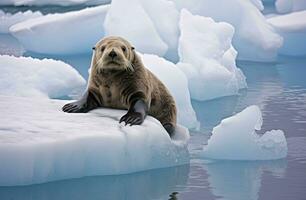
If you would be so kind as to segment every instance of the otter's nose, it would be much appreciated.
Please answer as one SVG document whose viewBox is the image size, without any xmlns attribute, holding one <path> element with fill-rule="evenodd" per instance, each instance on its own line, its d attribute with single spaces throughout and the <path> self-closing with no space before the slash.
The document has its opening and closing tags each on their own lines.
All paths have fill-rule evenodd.
<svg viewBox="0 0 306 200">
<path fill-rule="evenodd" d="M 113 50 L 109 53 L 109 55 L 112 59 L 113 58 L 117 56 L 116 52 Z"/>
</svg>

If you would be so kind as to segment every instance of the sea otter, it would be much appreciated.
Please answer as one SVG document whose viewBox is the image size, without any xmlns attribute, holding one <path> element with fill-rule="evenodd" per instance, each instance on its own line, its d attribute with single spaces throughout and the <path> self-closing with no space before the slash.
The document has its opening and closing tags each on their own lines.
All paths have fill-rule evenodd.
<svg viewBox="0 0 306 200">
<path fill-rule="evenodd" d="M 111 36 L 101 40 L 92 48 L 94 49 L 87 89 L 80 100 L 64 105 L 62 109 L 64 112 L 75 113 L 84 113 L 99 107 L 103 107 L 128 110 L 126 114 L 121 117 L 119 123 L 125 122 L 125 125 L 138 125 L 142 124 L 147 114 L 152 116 L 159 120 L 170 136 L 173 136 L 176 127 L 177 113 L 175 102 L 169 91 L 161 81 L 151 72 L 144 66 L 140 58 L 130 43 L 126 40 L 120 37 Z"/>
</svg>

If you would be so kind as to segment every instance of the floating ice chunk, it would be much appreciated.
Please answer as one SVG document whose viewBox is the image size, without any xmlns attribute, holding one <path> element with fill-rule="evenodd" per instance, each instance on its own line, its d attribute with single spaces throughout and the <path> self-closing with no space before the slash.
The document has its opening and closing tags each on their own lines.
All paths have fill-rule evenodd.
<svg viewBox="0 0 306 200">
<path fill-rule="evenodd" d="M 9 95 L 31 97 L 48 97 L 53 98 L 76 94 L 80 93 L 86 82 L 80 74 L 73 68 L 69 65 L 63 62 L 50 59 L 45 59 L 41 60 L 28 57 L 17 57 L 4 55 L 0 56 L 0 64 L 1 68 L 0 79 L 0 95 Z"/>
<path fill-rule="evenodd" d="M 166 0 L 156 0 L 152 1 L 144 0 L 140 0 L 141 3 L 146 12 L 152 21 L 154 25 L 162 40 L 168 45 L 170 51 L 171 50 L 176 50 L 177 48 L 179 33 L 178 22 L 179 24 L 179 12 L 176 8 L 175 4 L 173 2 Z M 137 20 L 137 17 L 136 19 L 133 20 Z"/>
<path fill-rule="evenodd" d="M 4 5 L 23 6 L 42 6 L 49 5 L 66 6 L 70 6 L 82 4 L 91 5 L 105 4 L 110 2 L 112 0 L 1 0 L 0 5 Z"/>
<path fill-rule="evenodd" d="M 297 56 L 306 55 L 306 20 L 305 22 L 306 16 L 306 11 L 298 11 L 300 12 L 296 12 L 288 14 L 269 18 L 267 20 L 279 33 L 284 39 L 284 43 L 280 50 L 279 51 L 280 54 Z"/>
<path fill-rule="evenodd" d="M 238 50 L 238 59 L 242 60 L 265 61 L 272 61 L 276 59 L 277 51 L 282 46 L 282 38 L 274 31 L 272 26 L 267 23 L 265 18 L 261 12 L 250 1 L 246 0 L 191 0 L 187 1 L 183 0 L 173 0 L 176 4 L 178 8 L 186 8 L 195 14 L 213 18 L 216 22 L 227 22 L 234 26 L 235 32 L 233 39 L 233 46 Z"/>
<path fill-rule="evenodd" d="M 0 33 L 9 33 L 9 27 L 19 22 L 24 21 L 28 19 L 35 18 L 42 16 L 42 15 L 39 11 L 33 12 L 29 10 L 25 12 L 19 12 L 14 14 L 8 13 L 6 13 L 1 10 L 0 11 Z"/>
<path fill-rule="evenodd" d="M 144 9 L 139 0 L 133 0 L 129 1 L 121 0 L 113 0 L 109 11 L 106 16 L 104 27 L 106 35 L 112 35 L 124 37 L 128 40 L 135 46 L 137 50 L 143 53 L 149 53 L 156 54 L 161 56 L 165 54 L 168 48 L 167 44 L 162 40 L 152 21 Z M 158 10 L 154 12 L 159 12 Z"/>
<path fill-rule="evenodd" d="M 0 96 L 0 111 L 5 117 L 0 118 L 0 186 L 24 185 L 85 176 L 122 174 L 189 163 L 187 144 L 189 137 L 188 130 L 179 125 L 175 136 L 172 140 L 166 131 L 155 118 L 148 116 L 141 126 L 125 126 L 117 122 L 127 111 L 107 109 L 97 109 L 89 113 L 77 113 L 71 114 L 62 112 L 61 108 L 67 101 Z"/>
<path fill-rule="evenodd" d="M 61 54 L 68 54 L 89 53 L 97 41 L 104 35 L 103 24 L 104 19 L 109 6 L 100 6 L 84 9 L 79 11 L 75 11 L 59 14 L 50 14 L 40 17 L 22 22 L 14 25 L 10 28 L 10 32 L 18 39 L 27 50 L 39 53 L 60 55 Z"/>
<path fill-rule="evenodd" d="M 237 68 L 235 61 L 237 53 L 230 43 L 234 33 L 234 29 L 230 24 L 222 22 L 217 23 L 212 19 L 193 15 L 185 9 L 181 9 L 180 28 L 181 34 L 179 40 L 179 51 L 180 63 L 178 63 L 178 67 L 185 73 L 188 79 L 190 92 L 193 99 L 200 100 L 207 100 L 219 97 L 237 94 L 239 89 L 246 87 L 245 77 L 239 68 Z"/>
<path fill-rule="evenodd" d="M 172 63 L 162 58 L 155 55 L 151 55 L 145 54 L 143 55 L 139 54 L 143 61 L 145 66 L 165 84 L 174 98 L 178 109 L 178 123 L 179 123 L 187 127 L 192 129 L 196 129 L 199 127 L 199 123 L 197 120 L 195 112 L 192 107 L 190 99 L 190 96 L 188 88 L 188 83 L 186 77 L 183 72 L 182 72 Z"/>
<path fill-rule="evenodd" d="M 275 7 L 277 11 L 277 12 L 282 13 L 287 13 L 297 11 L 305 10 L 306 8 L 306 1 L 304 0 L 276 0 L 275 3 Z"/>
<path fill-rule="evenodd" d="M 241 112 L 231 117 L 222 120 L 220 124 L 213 129 L 212 135 L 208 142 L 207 146 L 204 147 L 203 152 L 203 157 L 214 159 L 237 160 L 270 160 L 283 158 L 287 156 L 287 144 L 285 136 L 282 130 L 275 130 L 267 131 L 264 135 L 260 136 L 254 131 L 260 130 L 263 122 L 261 112 L 258 106 L 250 106 Z"/>
</svg>

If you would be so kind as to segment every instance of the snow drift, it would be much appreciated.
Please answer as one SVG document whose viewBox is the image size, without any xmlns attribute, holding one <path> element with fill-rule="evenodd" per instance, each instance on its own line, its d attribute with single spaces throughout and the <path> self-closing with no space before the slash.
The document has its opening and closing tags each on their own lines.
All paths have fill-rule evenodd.
<svg viewBox="0 0 306 200">
<path fill-rule="evenodd" d="M 141 126 L 126 126 L 118 123 L 120 117 L 127 111 L 106 109 L 98 109 L 88 113 L 78 113 L 71 114 L 62 112 L 61 108 L 67 101 L 43 99 L 34 99 L 19 97 L 0 96 L 0 110 L 6 117 L 0 119 L 0 186 L 24 185 L 85 176 L 122 174 L 158 168 L 180 165 L 189 162 L 187 143 L 189 137 L 188 130 L 182 127 L 178 127 L 175 137 L 171 139 L 166 131 L 156 119 L 148 116 Z"/>
<path fill-rule="evenodd" d="M 178 63 L 178 67 L 185 73 L 188 79 L 190 92 L 193 99 L 200 100 L 207 100 L 219 97 L 237 94 L 238 90 L 246 87 L 245 77 L 240 69 L 236 67 L 235 61 L 237 53 L 231 43 L 234 32 L 234 28 L 230 24 L 222 22 L 216 23 L 213 19 L 195 15 L 193 15 L 185 9 L 181 9 L 180 28 L 181 34 L 179 40 L 179 51 L 180 63 Z"/>
<path fill-rule="evenodd" d="M 208 142 L 207 146 L 204 147 L 203 152 L 203 157 L 214 159 L 237 160 L 269 160 L 285 158 L 287 155 L 287 144 L 285 136 L 282 130 L 274 130 L 268 131 L 261 136 L 260 136 L 254 131 L 260 130 L 263 122 L 260 109 L 256 106 L 250 106 L 241 112 L 231 117 L 222 120 L 220 124 L 213 129 L 212 135 Z"/>
<path fill-rule="evenodd" d="M 17 57 L 4 55 L 0 55 L 0 64 L 1 68 L 0 79 L 0 95 L 9 95 L 29 97 L 34 97 L 55 98 L 70 95 L 75 95 L 81 92 L 86 83 L 82 76 L 71 66 L 63 62 L 50 59 L 45 59 L 41 60 L 28 57 Z"/>
</svg>

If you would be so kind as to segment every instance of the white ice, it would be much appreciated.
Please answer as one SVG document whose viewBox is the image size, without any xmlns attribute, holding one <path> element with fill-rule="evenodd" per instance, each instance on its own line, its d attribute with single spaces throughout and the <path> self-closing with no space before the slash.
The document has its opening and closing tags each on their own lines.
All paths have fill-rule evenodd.
<svg viewBox="0 0 306 200">
<path fill-rule="evenodd" d="M 141 57 L 145 66 L 156 76 L 163 82 L 170 92 L 175 99 L 178 111 L 178 123 L 179 123 L 191 129 L 199 129 L 199 122 L 197 121 L 196 114 L 191 104 L 190 95 L 188 88 L 188 82 L 186 77 L 183 72 L 180 71 L 176 66 L 176 65 L 162 58 L 155 55 L 144 54 L 144 55 L 139 54 Z"/>
<path fill-rule="evenodd" d="M 5 117 L 0 117 L 0 186 L 24 185 L 86 176 L 123 174 L 184 164 L 189 162 L 187 143 L 189 136 L 188 130 L 179 126 L 175 136 L 171 139 L 158 120 L 148 116 L 141 126 L 125 126 L 117 121 L 127 112 L 122 110 L 98 109 L 88 113 L 76 113 L 72 114 L 62 112 L 61 107 L 68 101 L 34 98 L 0 96 L 0 111 Z"/>
<path fill-rule="evenodd" d="M 180 61 L 177 65 L 186 75 L 188 79 L 190 94 L 191 92 L 191 98 L 198 100 L 207 100 L 219 97 L 237 94 L 238 90 L 246 87 L 245 77 L 240 69 L 236 67 L 235 61 L 237 53 L 231 43 L 234 32 L 234 28 L 230 24 L 223 22 L 216 23 L 213 19 L 201 16 L 193 15 L 185 9 L 182 8 L 180 22 L 180 30 L 181 34 L 179 40 L 179 53 Z"/>
<path fill-rule="evenodd" d="M 142 53 L 146 53 L 155 54 L 161 56 L 165 54 L 168 49 L 168 45 L 163 41 L 155 27 L 153 22 L 148 14 L 143 7 L 139 0 L 132 0 L 128 1 L 122 0 L 113 0 L 110 9 L 105 18 L 104 27 L 106 35 L 112 35 L 124 37 L 128 40 L 134 45 L 136 49 Z M 154 11 L 157 12 L 157 10 Z"/>
<path fill-rule="evenodd" d="M 279 54 L 290 55 L 297 56 L 306 55 L 306 19 L 306 10 L 303 11 L 295 12 L 288 14 L 272 17 L 266 20 L 279 32 L 279 33 L 284 39 L 284 43 L 280 50 L 279 49 Z"/>
<path fill-rule="evenodd" d="M 140 0 L 141 4 L 152 21 L 158 33 L 161 38 L 168 46 L 168 51 L 170 51 L 170 53 L 174 53 L 171 51 L 177 51 L 177 47 L 179 34 L 179 30 L 178 26 L 179 20 L 179 12 L 176 8 L 175 4 L 173 2 L 166 0 L 156 0 L 152 1 L 144 0 Z M 142 16 L 138 16 L 137 18 Z"/>
<path fill-rule="evenodd" d="M 110 6 L 106 5 L 83 9 L 83 10 L 57 14 L 50 14 L 40 17 L 15 24 L 10 28 L 10 32 L 17 38 L 28 51 L 46 54 L 53 54 L 57 55 L 64 54 L 68 54 L 89 53 L 96 42 L 102 38 L 104 34 L 103 23 L 106 14 Z"/>
<path fill-rule="evenodd" d="M 1 10 L 0 11 L 0 33 L 9 33 L 9 27 L 19 22 L 24 21 L 28 19 L 34 18 L 42 16 L 42 15 L 39 11 L 33 12 L 29 10 L 25 12 L 18 12 L 14 14 L 8 13 L 6 13 Z"/>
<path fill-rule="evenodd" d="M 306 8 L 306 1 L 304 0 L 276 0 L 275 3 L 275 7 L 277 11 L 277 12 L 282 13 L 287 13 L 297 11 L 305 10 Z"/>
<path fill-rule="evenodd" d="M 41 97 L 48 98 L 56 98 L 66 96 L 78 95 L 84 88 L 86 82 L 80 74 L 71 66 L 63 62 L 50 59 L 45 59 L 41 60 L 28 57 L 17 57 L 5 55 L 0 55 L 0 64 L 1 68 L 0 79 L 0 95 L 8 95 L 39 98 Z M 3 116 L 7 116 L 4 113 Z"/>
<path fill-rule="evenodd" d="M 271 160 L 285 158 L 287 155 L 287 143 L 283 130 L 273 130 L 265 132 L 262 136 L 259 135 L 255 132 L 261 129 L 263 121 L 261 112 L 258 106 L 253 105 L 248 107 L 241 112 L 231 117 L 222 120 L 220 124 L 213 128 L 212 135 L 208 141 L 208 145 L 203 148 L 203 157 L 213 159 L 238 160 Z"/>
<path fill-rule="evenodd" d="M 23 6 L 44 6 L 48 5 L 65 6 L 70 6 L 82 4 L 91 5 L 105 4 L 110 2 L 112 0 L 1 0 L 0 3 L 0 5 L 4 5 Z"/>
<path fill-rule="evenodd" d="M 238 50 L 238 59 L 242 60 L 265 61 L 272 61 L 276 59 L 277 51 L 282 46 L 282 38 L 274 31 L 272 26 L 267 23 L 265 18 L 258 8 L 254 4 L 247 0 L 191 0 L 187 1 L 183 0 L 171 0 L 175 2 L 178 8 L 187 8 L 191 13 L 213 18 L 216 22 L 227 22 L 234 26 L 235 32 L 233 39 L 233 46 Z"/>
</svg>

